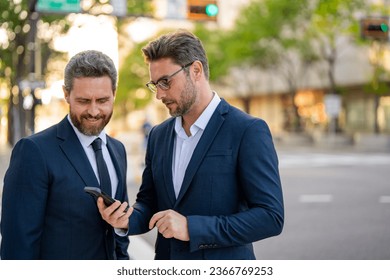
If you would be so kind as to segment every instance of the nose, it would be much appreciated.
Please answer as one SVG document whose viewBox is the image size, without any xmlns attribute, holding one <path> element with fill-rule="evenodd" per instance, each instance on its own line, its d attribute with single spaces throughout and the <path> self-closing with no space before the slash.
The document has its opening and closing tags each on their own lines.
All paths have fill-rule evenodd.
<svg viewBox="0 0 390 280">
<path fill-rule="evenodd" d="M 161 88 L 157 87 L 157 92 L 155 94 L 157 99 L 160 100 L 166 96 L 166 90 L 162 90 Z"/>
<path fill-rule="evenodd" d="M 88 114 L 94 117 L 100 114 L 98 113 L 100 112 L 98 104 L 95 102 L 91 102 L 88 108 Z"/>
</svg>

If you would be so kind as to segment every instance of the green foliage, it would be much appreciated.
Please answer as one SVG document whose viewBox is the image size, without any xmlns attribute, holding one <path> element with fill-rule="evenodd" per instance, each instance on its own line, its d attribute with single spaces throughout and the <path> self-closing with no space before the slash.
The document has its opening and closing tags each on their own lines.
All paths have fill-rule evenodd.
<svg viewBox="0 0 390 280">
<path fill-rule="evenodd" d="M 146 16 L 150 16 L 152 13 L 153 9 L 152 0 L 127 0 L 127 13 L 130 15 L 136 15 L 140 16 L 141 15 Z"/>
<path fill-rule="evenodd" d="M 147 66 L 144 61 L 142 54 L 141 49 L 147 42 L 142 42 L 134 45 L 122 64 L 122 66 L 119 71 L 119 77 L 118 88 L 116 98 L 116 106 L 124 113 L 126 113 L 128 109 L 135 109 L 144 107 L 151 99 L 153 97 L 145 85 L 148 80 L 149 75 Z"/>
<path fill-rule="evenodd" d="M 387 82 L 380 81 L 375 83 L 372 82 L 364 85 L 363 90 L 365 93 L 369 94 L 384 95 L 388 94 L 390 92 L 390 88 Z"/>
<path fill-rule="evenodd" d="M 32 31 L 36 22 L 32 20 L 30 6 L 32 2 L 27 0 L 16 1 L 0 0 L 0 9 L 1 13 L 0 22 L 0 32 L 4 35 L 0 44 L 0 78 L 5 78 L 7 82 L 11 85 L 28 74 L 31 69 L 28 64 L 30 60 L 29 56 L 33 56 L 28 45 L 34 40 Z M 40 14 L 38 20 L 47 31 L 51 30 L 51 34 L 58 34 L 65 33 L 70 27 L 69 22 L 66 22 L 65 15 L 55 14 Z M 43 60 L 42 62 L 44 72 L 47 60 L 54 52 L 50 47 L 53 37 L 46 35 L 39 37 L 41 46 Z"/>
<path fill-rule="evenodd" d="M 200 34 L 211 44 L 207 47 L 210 58 L 212 80 L 217 80 L 227 74 L 231 66 L 249 66 L 266 70 L 271 70 L 284 79 L 290 89 L 291 101 L 299 87 L 298 82 L 304 75 L 304 71 L 308 71 L 309 67 L 320 61 L 328 62 L 329 69 L 322 70 L 329 74 L 330 83 L 335 87 L 334 78 L 334 64 L 337 58 L 336 42 L 341 35 L 354 39 L 358 37 L 359 23 L 355 17 L 357 12 L 365 9 L 364 0 L 296 0 L 292 1 L 278 0 L 252 0 L 247 6 L 242 9 L 232 31 L 221 34 L 214 32 L 208 34 L 203 30 Z M 295 107 L 293 111 L 298 111 Z"/>
<path fill-rule="evenodd" d="M 0 77 L 6 77 L 12 84 L 18 79 L 28 74 L 28 67 L 22 67 L 22 63 L 28 63 L 28 59 L 26 60 L 28 49 L 27 45 L 31 35 L 31 22 L 30 18 L 31 12 L 29 6 L 34 0 L 22 0 L 18 1 L 12 0 L 0 0 Z M 71 23 L 66 20 L 66 14 L 53 14 L 45 13 L 40 15 L 40 21 L 46 23 L 44 28 L 55 30 L 56 34 L 67 33 Z M 150 14 L 152 10 L 152 0 L 128 0 L 128 14 L 133 15 L 139 15 Z M 47 36 L 40 38 L 42 45 L 42 49 L 46 49 L 48 53 L 42 55 L 48 59 L 53 52 L 50 46 L 54 37 Z M 107 0 L 92 0 L 89 4 L 89 9 L 92 11 L 94 7 L 102 6 L 107 4 Z M 43 66 L 47 65 L 44 60 Z"/>
<path fill-rule="evenodd" d="M 31 54 L 28 50 L 28 44 L 33 40 L 31 30 L 31 12 L 29 8 L 31 0 L 24 0 L 18 1 L 0 0 L 0 79 L 4 79 L 8 84 L 10 89 L 19 79 L 23 79 L 29 72 L 31 68 L 29 64 Z M 66 33 L 69 29 L 71 24 L 67 19 L 67 14 L 54 14 L 44 13 L 39 15 L 39 20 L 46 30 L 52 30 L 52 34 L 57 35 Z M 151 13 L 152 9 L 152 0 L 128 0 L 128 13 L 130 16 L 135 15 L 147 15 Z M 55 36 L 44 36 L 40 38 L 42 55 L 42 69 L 45 73 L 45 67 L 49 58 L 57 58 L 60 56 L 55 53 L 51 47 Z M 92 0 L 89 4 L 88 8 L 91 12 L 99 11 L 99 7 L 108 3 L 106 0 Z M 139 81 L 143 80 L 136 75 L 137 71 L 133 70 L 130 80 Z M 120 92 L 117 97 L 119 102 L 123 102 L 124 93 Z M 129 89 L 126 82 L 122 81 L 122 86 L 124 91 Z M 128 19 L 122 19 L 117 22 L 119 26 Z M 134 64 L 130 69 L 137 68 L 138 64 Z M 136 61 L 136 56 L 131 58 L 132 61 Z M 142 59 L 139 52 L 138 57 Z"/>
<path fill-rule="evenodd" d="M 248 64 L 254 66 L 264 68 L 273 68 L 277 65 L 283 62 L 286 52 L 290 49 L 305 51 L 310 49 L 307 44 L 303 49 L 302 44 L 304 37 L 303 31 L 305 27 L 303 23 L 307 16 L 307 0 L 286 1 L 282 0 L 253 0 L 248 6 L 243 8 L 233 30 L 223 38 L 221 44 L 226 55 L 226 59 L 230 61 L 230 65 Z"/>
<path fill-rule="evenodd" d="M 14 72 L 10 69 L 14 69 L 15 55 L 24 52 L 24 45 L 20 43 L 23 43 L 27 36 L 28 20 L 28 12 L 27 1 L 23 1 L 18 4 L 14 4 L 14 1 L 0 0 L 0 9 L 1 13 L 0 18 L 0 31 L 2 34 L 2 41 L 0 41 L 0 77 L 4 78 L 13 79 Z"/>
<path fill-rule="evenodd" d="M 318 37 L 322 37 L 322 39 L 327 39 L 330 43 L 335 44 L 334 40 L 341 35 L 346 35 L 348 36 L 352 34 L 355 38 L 359 37 L 358 30 L 359 32 L 359 22 L 355 15 L 356 11 L 362 11 L 365 7 L 365 0 L 319 0 L 313 10 L 313 16 L 311 19 L 310 26 L 312 27 L 311 32 Z"/>
<path fill-rule="evenodd" d="M 231 63 L 230 58 L 231 49 L 234 45 L 234 41 L 230 41 L 226 34 L 222 32 L 215 32 L 206 28 L 203 24 L 197 24 L 193 32 L 202 42 L 207 54 L 208 59 L 209 63 L 210 76 L 210 80 L 214 81 L 223 76 L 226 75 L 228 70 Z"/>
</svg>

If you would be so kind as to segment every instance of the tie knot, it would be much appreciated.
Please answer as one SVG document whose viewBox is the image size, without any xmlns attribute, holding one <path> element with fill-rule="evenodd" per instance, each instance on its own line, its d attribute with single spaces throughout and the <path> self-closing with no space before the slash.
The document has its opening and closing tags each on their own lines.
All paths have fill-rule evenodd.
<svg viewBox="0 0 390 280">
<path fill-rule="evenodd" d="M 101 150 L 102 141 L 101 138 L 96 138 L 92 143 L 93 150 L 96 152 L 97 150 Z"/>
</svg>

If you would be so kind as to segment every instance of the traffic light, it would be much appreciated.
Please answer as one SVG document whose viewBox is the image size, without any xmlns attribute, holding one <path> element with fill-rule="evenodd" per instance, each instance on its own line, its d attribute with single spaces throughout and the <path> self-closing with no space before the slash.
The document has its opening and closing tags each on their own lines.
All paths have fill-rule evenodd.
<svg viewBox="0 0 390 280">
<path fill-rule="evenodd" d="M 197 0 L 187 0 L 187 19 L 191 20 L 210 21 L 216 21 L 219 10 L 218 8 L 217 1 Z"/>
<path fill-rule="evenodd" d="M 361 37 L 364 39 L 371 39 L 384 41 L 388 41 L 389 39 L 389 18 L 387 17 L 378 17 L 376 18 L 365 18 L 361 20 Z"/>
</svg>

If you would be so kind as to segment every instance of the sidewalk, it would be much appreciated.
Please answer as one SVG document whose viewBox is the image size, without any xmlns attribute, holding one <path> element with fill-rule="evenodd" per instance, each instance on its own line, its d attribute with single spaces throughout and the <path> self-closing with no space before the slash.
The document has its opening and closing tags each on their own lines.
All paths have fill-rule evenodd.
<svg viewBox="0 0 390 280">
<path fill-rule="evenodd" d="M 390 154 L 390 135 L 383 134 L 363 133 L 357 133 L 353 136 L 345 134 L 330 134 L 324 133 L 311 135 L 304 133 L 299 134 L 291 133 L 286 133 L 274 137 L 274 142 L 277 150 L 292 150 L 309 149 L 315 151 L 328 151 L 335 152 L 339 151 L 341 152 L 346 151 L 358 153 L 383 153 Z"/>
</svg>

